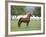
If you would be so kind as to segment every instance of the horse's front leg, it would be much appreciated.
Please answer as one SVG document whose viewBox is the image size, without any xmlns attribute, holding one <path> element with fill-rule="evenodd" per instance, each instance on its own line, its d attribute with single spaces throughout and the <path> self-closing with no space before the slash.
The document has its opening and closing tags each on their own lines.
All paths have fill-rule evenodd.
<svg viewBox="0 0 46 37">
<path fill-rule="evenodd" d="M 27 27 L 29 24 L 29 22 L 27 22 Z"/>
</svg>

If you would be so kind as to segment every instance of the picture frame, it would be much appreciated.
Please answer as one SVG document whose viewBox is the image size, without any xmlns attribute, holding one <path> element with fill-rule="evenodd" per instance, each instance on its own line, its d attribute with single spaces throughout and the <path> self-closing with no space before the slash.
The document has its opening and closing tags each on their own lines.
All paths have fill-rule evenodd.
<svg viewBox="0 0 46 37">
<path fill-rule="evenodd" d="M 8 35 L 11 35 L 20 36 L 23 35 L 35 35 L 40 34 L 44 34 L 45 30 L 44 26 L 45 28 L 45 16 L 44 7 L 45 9 L 44 5 L 45 7 L 44 3 L 39 3 L 27 2 L 8 2 L 7 10 L 8 14 L 7 12 L 8 16 L 7 15 L 8 19 L 7 17 L 8 21 L 7 19 L 8 24 L 7 22 L 7 27 L 8 31 L 7 29 Z M 32 31 L 24 31 L 20 32 L 22 31 L 17 32 L 13 32 L 9 31 L 11 30 L 10 26 L 11 28 L 10 24 L 11 26 L 10 22 L 11 20 L 10 16 L 11 18 L 11 10 L 10 12 L 11 8 L 11 5 L 15 5 L 20 6 L 18 5 L 23 6 L 35 6 L 39 7 L 40 5 L 41 9 L 41 18 L 42 16 L 41 20 L 42 18 L 41 23 L 41 32 L 40 30 L 36 31 L 38 30 L 34 31 L 36 30 Z"/>
</svg>

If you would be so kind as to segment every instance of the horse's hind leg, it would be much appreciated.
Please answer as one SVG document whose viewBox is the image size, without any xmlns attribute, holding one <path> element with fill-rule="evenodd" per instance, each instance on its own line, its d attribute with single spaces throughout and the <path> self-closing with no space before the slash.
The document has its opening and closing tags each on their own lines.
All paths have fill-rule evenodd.
<svg viewBox="0 0 46 37">
<path fill-rule="evenodd" d="M 22 22 L 18 22 L 18 27 L 20 27 L 21 23 Z"/>
</svg>

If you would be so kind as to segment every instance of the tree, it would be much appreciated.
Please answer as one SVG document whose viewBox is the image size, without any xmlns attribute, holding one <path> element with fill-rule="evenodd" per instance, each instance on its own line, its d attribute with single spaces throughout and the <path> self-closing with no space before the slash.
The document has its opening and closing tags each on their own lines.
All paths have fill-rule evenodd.
<svg viewBox="0 0 46 37">
<path fill-rule="evenodd" d="M 25 14 L 25 8 L 24 10 L 25 6 L 11 6 L 11 15 L 16 15 Z"/>
<path fill-rule="evenodd" d="M 41 14 L 41 7 L 35 7 L 34 11 L 33 12 L 34 17 L 35 16 L 39 16 L 40 18 Z"/>
</svg>

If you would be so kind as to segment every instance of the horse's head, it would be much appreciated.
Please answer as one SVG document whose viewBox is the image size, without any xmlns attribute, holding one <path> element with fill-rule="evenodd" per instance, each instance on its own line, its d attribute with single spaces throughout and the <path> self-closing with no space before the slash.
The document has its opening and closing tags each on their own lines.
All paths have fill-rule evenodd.
<svg viewBox="0 0 46 37">
<path fill-rule="evenodd" d="M 31 12 L 30 14 L 29 12 L 28 16 L 32 16 Z"/>
</svg>

